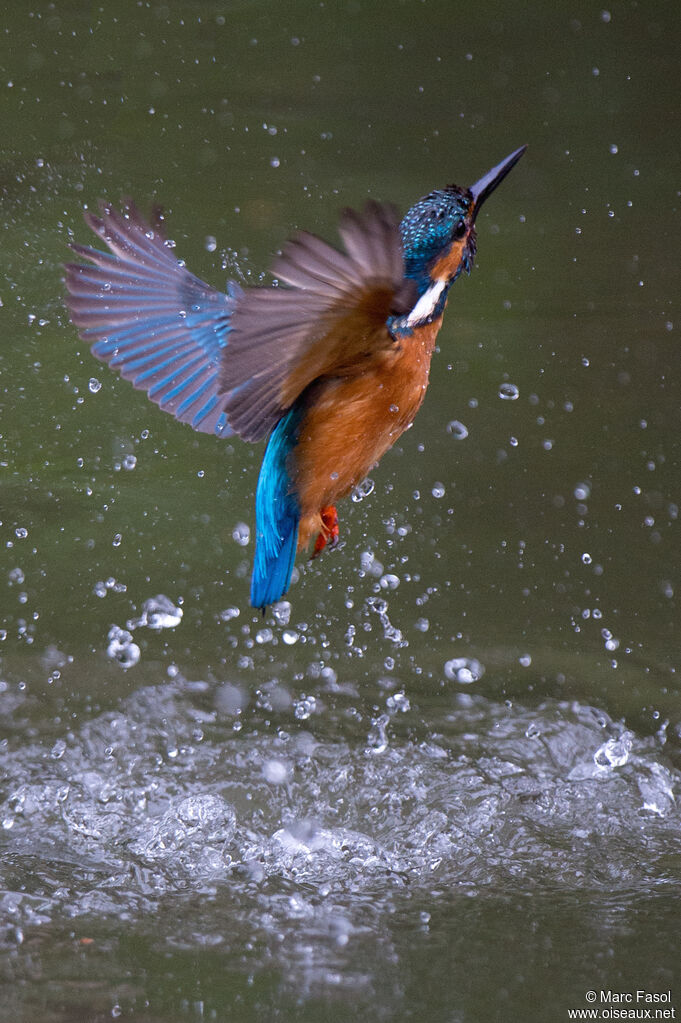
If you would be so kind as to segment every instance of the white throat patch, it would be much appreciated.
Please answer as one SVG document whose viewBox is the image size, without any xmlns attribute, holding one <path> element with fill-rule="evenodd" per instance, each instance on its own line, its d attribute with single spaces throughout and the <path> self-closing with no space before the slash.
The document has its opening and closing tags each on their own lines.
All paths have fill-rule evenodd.
<svg viewBox="0 0 681 1023">
<path fill-rule="evenodd" d="M 441 295 L 447 283 L 444 279 L 433 282 L 419 299 L 405 321 L 410 328 L 420 323 L 427 321 L 434 311 L 437 305 Z"/>
</svg>

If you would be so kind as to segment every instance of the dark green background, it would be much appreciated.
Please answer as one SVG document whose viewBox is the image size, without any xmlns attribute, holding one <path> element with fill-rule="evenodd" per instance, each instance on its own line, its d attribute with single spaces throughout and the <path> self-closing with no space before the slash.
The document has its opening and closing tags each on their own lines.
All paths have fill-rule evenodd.
<svg viewBox="0 0 681 1023">
<path fill-rule="evenodd" d="M 0 629 L 3 797 L 8 808 L 20 785 L 49 783 L 53 742 L 86 749 L 85 732 L 118 716 L 134 722 L 129 700 L 184 679 L 239 685 L 247 703 L 239 744 L 297 729 L 296 717 L 258 697 L 275 678 L 293 701 L 313 693 L 319 704 L 305 726 L 333 757 L 358 767 L 389 692 L 403 691 L 412 706 L 388 727 L 389 751 L 401 756 L 445 736 L 448 753 L 492 758 L 497 711 L 519 728 L 511 760 L 542 787 L 548 777 L 522 729 L 564 726 L 567 746 L 579 741 L 565 718 L 571 701 L 626 723 L 645 768 L 627 765 L 628 800 L 649 770 L 679 792 L 679 429 L 679 198 L 681 186 L 681 13 L 671 2 L 463 4 L 435 0 L 376 3 L 57 3 L 6 10 L 0 52 L 2 271 L 0 282 Z M 371 497 L 340 508 L 342 548 L 305 567 L 291 592 L 290 638 L 270 616 L 264 622 L 246 605 L 253 543 L 241 548 L 231 535 L 239 523 L 251 524 L 260 449 L 192 434 L 91 358 L 63 312 L 61 270 L 69 240 L 90 241 L 80 213 L 100 197 L 163 205 L 179 256 L 200 276 L 220 287 L 228 277 L 258 280 L 289 233 L 301 226 L 334 240 L 339 208 L 374 197 L 406 207 L 435 186 L 470 183 L 525 141 L 529 151 L 483 210 L 476 270 L 452 291 L 426 403 L 412 428 L 374 472 Z M 672 801 L 659 814 L 670 826 L 652 838 L 644 797 L 630 800 L 611 836 L 612 878 L 590 870 L 576 804 L 535 853 L 513 843 L 537 824 L 524 819 L 503 846 L 504 870 L 472 856 L 467 874 L 446 874 L 436 898 L 422 876 L 409 897 L 347 883 L 347 908 L 367 929 L 325 965 L 334 982 L 286 960 L 292 917 L 269 906 L 267 893 L 221 878 L 204 914 L 202 888 L 186 881 L 180 909 L 165 889 L 143 901 L 122 894 L 114 912 L 81 909 L 91 878 L 64 855 L 70 828 L 46 806 L 7 831 L 5 892 L 53 893 L 44 920 L 23 919 L 23 944 L 11 937 L 18 913 L 6 895 L 8 1011 L 1 1019 L 108 1019 L 115 1004 L 131 1019 L 301 1018 L 560 1019 L 593 987 L 672 989 L 677 942 L 670 901 L 678 897 L 678 814 Z M 183 606 L 184 618 L 175 630 L 135 630 L 141 661 L 126 673 L 106 655 L 108 628 L 139 616 L 144 601 L 160 592 Z M 204 739 L 216 756 L 208 776 L 195 767 L 159 777 L 162 807 L 230 778 L 232 726 Z M 211 947 L 204 939 L 217 919 L 227 930 L 234 919 L 258 917 L 262 949 Z M 460 656 L 478 660 L 486 671 L 472 687 L 450 681 L 443 666 Z M 553 847 L 574 851 L 573 870 L 538 883 Z M 283 865 L 270 874 L 273 906 L 294 881 Z M 394 766 L 377 758 L 376 790 L 387 800 Z M 303 782 L 288 808 L 293 819 L 311 813 Z M 98 939 L 85 959 L 71 915 Z M 567 760 L 553 761 L 550 790 L 568 775 Z M 601 740 L 589 732 L 582 752 L 589 763 Z M 98 584 L 114 579 L 126 589 L 97 596 Z M 111 847 L 102 839 L 97 854 L 112 872 Z M 467 702 L 470 693 L 487 708 L 478 721 Z M 375 576 L 363 569 L 369 553 L 384 566 Z M 85 755 L 77 770 L 98 773 L 99 762 Z M 469 429 L 463 441 L 447 429 L 457 419 Z M 499 397 L 504 382 L 519 389 L 516 401 Z M 398 818 L 382 835 L 400 845 Z M 429 807 L 430 779 L 413 796 Z M 320 796 L 313 815 L 323 821 L 330 804 Z M 26 853 L 38 838 L 45 844 L 35 863 Z M 370 810 L 354 826 L 372 835 Z M 122 876 L 135 865 L 115 849 Z M 467 882 L 475 899 L 451 894 Z M 300 948 L 320 940 L 312 926 Z M 418 921 L 430 912 L 428 941 Z M 275 807 L 267 833 L 282 825 Z M 373 598 L 389 601 L 383 619 Z"/>
</svg>

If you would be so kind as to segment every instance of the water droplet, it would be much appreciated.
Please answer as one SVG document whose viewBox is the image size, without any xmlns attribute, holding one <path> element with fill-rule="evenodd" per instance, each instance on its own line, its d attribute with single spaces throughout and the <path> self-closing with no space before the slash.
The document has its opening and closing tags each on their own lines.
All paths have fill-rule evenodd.
<svg viewBox="0 0 681 1023">
<path fill-rule="evenodd" d="M 601 634 L 604 640 L 605 649 L 609 652 L 614 652 L 620 647 L 620 640 L 613 636 L 609 629 L 602 629 Z"/>
<path fill-rule="evenodd" d="M 280 159 L 277 157 L 272 157 L 270 160 L 270 166 L 273 168 L 278 168 L 280 165 Z"/>
<path fill-rule="evenodd" d="M 363 551 L 360 556 L 360 562 L 362 571 L 376 578 L 380 578 L 383 574 L 384 566 L 375 556 L 371 551 Z"/>
<path fill-rule="evenodd" d="M 481 662 L 475 658 L 459 657 L 450 660 L 445 663 L 444 669 L 446 677 L 461 684 L 470 684 L 479 680 L 484 675 L 485 669 Z"/>
<path fill-rule="evenodd" d="M 121 546 L 122 539 L 122 535 L 119 533 L 115 533 L 112 542 L 112 546 L 117 547 Z"/>
<path fill-rule="evenodd" d="M 373 480 L 367 477 L 353 489 L 351 497 L 353 502 L 358 503 L 365 499 L 374 491 L 375 485 Z"/>
<path fill-rule="evenodd" d="M 212 252 L 216 251 L 217 245 L 217 241 L 215 237 L 210 235 L 206 237 L 204 242 L 205 248 L 208 252 Z"/>
<path fill-rule="evenodd" d="M 234 528 L 232 532 L 232 537 L 238 545 L 243 547 L 249 544 L 250 538 L 250 528 L 247 523 L 239 522 Z"/>
<path fill-rule="evenodd" d="M 586 565 L 590 565 L 592 562 L 592 558 L 590 554 L 586 552 L 584 552 L 581 556 L 582 563 Z"/>
<path fill-rule="evenodd" d="M 134 665 L 139 661 L 141 653 L 139 646 L 133 642 L 131 633 L 115 625 L 113 625 L 109 631 L 108 636 L 107 656 L 113 660 L 115 660 L 126 670 Z"/>
<path fill-rule="evenodd" d="M 394 590 L 399 586 L 400 580 L 398 576 L 391 573 L 389 573 L 382 576 L 380 580 L 380 585 L 382 589 Z"/>
<path fill-rule="evenodd" d="M 132 471 L 136 467 L 137 461 L 136 456 L 132 454 L 128 454 L 123 458 L 122 465 L 123 468 L 128 471 Z"/>
<path fill-rule="evenodd" d="M 89 381 L 88 386 L 91 393 L 97 393 L 101 389 L 102 385 L 100 381 L 92 376 Z"/>
<path fill-rule="evenodd" d="M 410 709 L 410 701 L 404 692 L 400 691 L 389 696 L 386 700 L 386 706 L 389 711 L 407 713 Z"/>
<path fill-rule="evenodd" d="M 591 488 L 589 484 L 585 482 L 579 482 L 576 486 L 573 492 L 575 499 L 579 501 L 586 501 L 590 496 L 591 492 Z"/>
<path fill-rule="evenodd" d="M 519 389 L 516 385 L 506 382 L 500 385 L 498 394 L 501 399 L 506 400 L 516 400 L 519 396 Z"/>
<path fill-rule="evenodd" d="M 233 606 L 227 608 L 220 612 L 219 611 L 218 617 L 220 621 L 226 622 L 235 618 L 239 616 L 240 612 L 239 608 Z"/>
<path fill-rule="evenodd" d="M 153 630 L 160 630 L 166 628 L 173 628 L 180 624 L 183 614 L 182 608 L 175 606 L 171 600 L 161 593 L 148 599 L 144 602 L 141 615 L 138 619 L 127 622 L 128 629 L 133 629 L 141 627 L 147 627 Z"/>
<path fill-rule="evenodd" d="M 272 605 L 271 612 L 276 622 L 284 627 L 289 624 L 292 610 L 292 606 L 290 602 L 286 600 L 281 600 Z"/>
<path fill-rule="evenodd" d="M 303 694 L 300 699 L 294 702 L 294 711 L 295 717 L 299 720 L 305 720 L 309 718 L 311 714 L 315 712 L 316 708 L 316 701 L 314 696 L 307 696 Z"/>
<path fill-rule="evenodd" d="M 431 492 L 433 497 L 437 499 L 441 499 L 445 494 L 446 490 L 444 484 L 438 481 L 436 481 L 433 485 Z"/>
<path fill-rule="evenodd" d="M 448 433 L 452 435 L 455 439 L 462 440 L 468 437 L 469 432 L 466 426 L 461 422 L 457 420 L 453 420 L 448 423 L 446 428 Z"/>
</svg>

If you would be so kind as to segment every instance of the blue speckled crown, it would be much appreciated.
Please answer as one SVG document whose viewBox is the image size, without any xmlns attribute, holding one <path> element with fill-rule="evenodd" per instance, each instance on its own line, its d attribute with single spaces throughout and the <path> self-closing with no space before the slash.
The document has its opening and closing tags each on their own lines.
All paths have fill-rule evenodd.
<svg viewBox="0 0 681 1023">
<path fill-rule="evenodd" d="M 433 260 L 442 256 L 448 245 L 464 232 L 471 215 L 473 200 L 470 192 L 455 185 L 442 189 L 434 190 L 411 207 L 401 222 L 400 229 L 404 253 L 406 277 L 416 280 L 420 295 L 430 284 L 428 269 Z M 472 228 L 459 272 L 463 269 L 470 271 L 475 253 L 475 232 Z"/>
</svg>

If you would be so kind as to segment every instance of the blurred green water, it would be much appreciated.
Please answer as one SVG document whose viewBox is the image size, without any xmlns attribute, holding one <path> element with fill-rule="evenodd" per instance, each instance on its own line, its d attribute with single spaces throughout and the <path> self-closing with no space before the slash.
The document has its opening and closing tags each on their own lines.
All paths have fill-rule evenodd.
<svg viewBox="0 0 681 1023">
<path fill-rule="evenodd" d="M 679 453 L 678 331 L 680 114 L 678 56 L 681 14 L 665 2 L 558 5 L 480 4 L 474 12 L 449 2 L 406 3 L 40 4 L 6 11 L 0 87 L 3 130 L 1 181 L 4 236 L 1 260 L 0 433 L 0 613 L 2 673 L 10 686 L 26 685 L 26 716 L 7 725 L 15 743 L 26 726 L 43 736 L 94 707 L 115 707 L 122 694 L 163 678 L 170 664 L 190 678 L 239 679 L 253 691 L 276 675 L 293 688 L 309 685 L 309 665 L 321 661 L 374 698 L 375 679 L 388 675 L 407 690 L 425 722 L 442 705 L 445 662 L 456 656 L 477 657 L 487 669 L 475 692 L 532 703 L 551 695 L 590 702 L 646 734 L 670 718 L 670 747 L 678 749 Z M 292 229 L 305 226 L 333 240 L 339 208 L 372 195 L 406 207 L 436 185 L 471 182 L 523 141 L 529 152 L 486 207 L 479 228 L 478 266 L 452 293 L 426 403 L 413 428 L 373 474 L 374 494 L 341 510 L 343 548 L 305 568 L 291 595 L 294 645 L 246 607 L 251 551 L 232 539 L 236 525 L 250 522 L 260 450 L 197 436 L 164 415 L 91 358 L 64 316 L 60 278 L 69 240 L 89 241 L 80 210 L 97 199 L 133 195 L 142 207 L 162 202 L 178 252 L 195 272 L 216 285 L 237 272 L 259 276 Z M 182 626 L 140 638 L 142 661 L 126 675 L 105 657 L 109 625 L 125 625 L 156 592 L 184 602 Z M 367 602 L 378 589 L 406 643 L 396 646 Z M 507 946 L 514 925 L 486 920 L 475 933 Z M 375 576 L 361 570 L 361 552 L 371 552 L 385 570 Z M 96 585 L 111 578 L 127 589 L 96 596 Z M 519 389 L 515 401 L 499 397 L 503 383 Z M 447 429 L 454 420 L 469 430 L 462 441 Z M 652 929 L 646 910 L 636 908 L 641 931 Z M 218 616 L 228 606 L 241 612 L 225 624 Z"/>
</svg>

